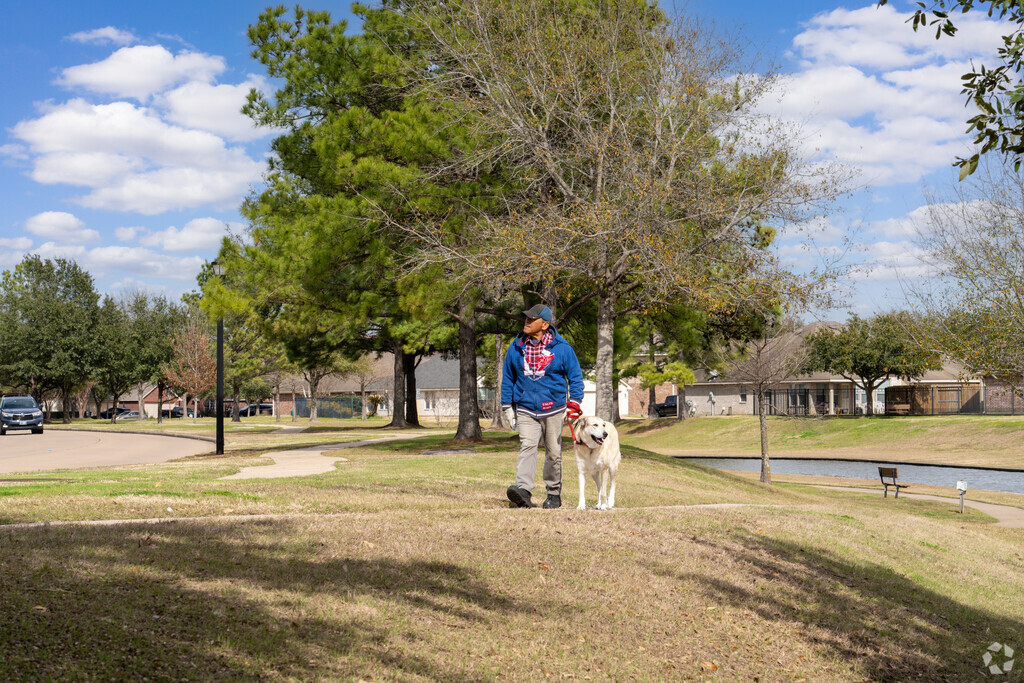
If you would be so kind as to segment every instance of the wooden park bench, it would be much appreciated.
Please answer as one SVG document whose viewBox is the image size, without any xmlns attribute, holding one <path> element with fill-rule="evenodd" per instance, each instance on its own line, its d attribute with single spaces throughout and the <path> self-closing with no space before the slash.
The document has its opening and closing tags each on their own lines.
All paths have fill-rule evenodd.
<svg viewBox="0 0 1024 683">
<path fill-rule="evenodd" d="M 894 414 L 909 414 L 911 407 L 909 403 L 896 403 L 894 404 L 890 404 L 887 408 L 887 412 L 890 412 Z"/>
<path fill-rule="evenodd" d="M 898 498 L 900 489 L 904 488 L 908 488 L 908 485 L 898 483 L 898 470 L 894 467 L 878 467 L 879 475 L 884 487 L 884 497 L 887 497 L 888 488 L 893 487 L 895 491 L 895 498 Z"/>
</svg>

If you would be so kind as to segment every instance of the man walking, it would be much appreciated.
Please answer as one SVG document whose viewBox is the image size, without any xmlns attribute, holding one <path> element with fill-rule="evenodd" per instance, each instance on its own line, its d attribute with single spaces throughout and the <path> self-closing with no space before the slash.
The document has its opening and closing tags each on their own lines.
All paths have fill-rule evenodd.
<svg viewBox="0 0 1024 683">
<path fill-rule="evenodd" d="M 523 330 L 509 346 L 504 362 L 501 401 L 505 416 L 510 424 L 517 424 L 521 443 L 514 484 L 507 489 L 507 497 L 516 507 L 535 507 L 530 497 L 534 487 L 539 443 L 543 438 L 546 452 L 543 475 L 547 496 L 543 504 L 544 509 L 561 507 L 561 434 L 565 413 L 573 420 L 581 414 L 580 403 L 583 399 L 584 385 L 580 366 L 574 350 L 552 325 L 552 312 L 546 305 L 538 304 L 524 312 L 526 319 Z"/>
</svg>

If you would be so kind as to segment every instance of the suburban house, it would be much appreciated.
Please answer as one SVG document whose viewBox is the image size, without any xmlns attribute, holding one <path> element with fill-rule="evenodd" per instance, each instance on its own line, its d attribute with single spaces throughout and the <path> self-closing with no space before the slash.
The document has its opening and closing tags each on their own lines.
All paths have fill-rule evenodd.
<svg viewBox="0 0 1024 683">
<path fill-rule="evenodd" d="M 978 413 L 985 411 L 984 386 L 980 379 L 966 377 L 962 368 L 955 363 L 946 363 L 941 370 L 927 371 L 922 377 L 910 382 L 894 377 L 884 381 L 873 392 L 872 407 L 875 414 L 945 414 L 965 412 Z M 863 414 L 867 411 L 867 394 L 848 378 L 828 373 L 816 372 L 785 377 L 776 382 L 766 396 L 768 414 L 797 415 L 840 415 Z M 756 415 L 758 410 L 753 388 L 750 383 L 729 378 L 731 373 L 699 368 L 695 373 L 698 381 L 686 387 L 683 410 L 693 416 Z M 825 325 L 832 326 L 837 323 L 814 323 L 792 333 L 792 343 Z M 741 363 L 731 374 L 748 377 L 753 374 Z"/>
<path fill-rule="evenodd" d="M 416 399 L 419 418 L 423 424 L 432 419 L 438 424 L 448 424 L 459 416 L 459 359 L 435 355 L 421 360 L 416 369 Z M 338 416 L 358 414 L 359 384 L 357 378 L 332 376 L 323 379 L 319 391 L 322 396 L 319 413 L 323 417 L 331 414 L 329 406 L 335 403 L 342 405 L 346 400 L 355 402 L 351 408 L 342 407 Z M 309 391 L 307 382 L 300 376 L 289 376 L 283 380 L 280 409 L 283 415 L 290 415 L 292 410 L 297 410 L 296 416 L 308 417 Z M 384 353 L 375 363 L 373 381 L 367 385 L 367 391 L 384 397 L 386 402 L 378 411 L 382 414 L 389 415 L 393 390 L 393 355 Z M 494 389 L 486 387 L 483 376 L 477 376 L 478 399 L 482 413 L 486 414 L 495 397 Z M 596 406 L 596 390 L 594 382 L 585 379 L 584 401 L 580 404 L 585 414 L 594 414 Z M 629 415 L 631 388 L 626 382 L 620 382 L 618 396 L 620 414 Z"/>
</svg>

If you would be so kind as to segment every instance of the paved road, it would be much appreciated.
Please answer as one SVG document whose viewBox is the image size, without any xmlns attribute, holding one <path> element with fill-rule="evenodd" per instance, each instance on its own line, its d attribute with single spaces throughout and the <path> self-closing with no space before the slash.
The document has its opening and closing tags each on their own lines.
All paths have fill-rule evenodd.
<svg viewBox="0 0 1024 683">
<path fill-rule="evenodd" d="M 74 468 L 121 465 L 158 463 L 182 457 L 213 452 L 214 444 L 207 441 L 162 436 L 46 429 L 40 436 L 27 431 L 10 431 L 0 438 L 0 474 L 19 473 Z"/>
</svg>

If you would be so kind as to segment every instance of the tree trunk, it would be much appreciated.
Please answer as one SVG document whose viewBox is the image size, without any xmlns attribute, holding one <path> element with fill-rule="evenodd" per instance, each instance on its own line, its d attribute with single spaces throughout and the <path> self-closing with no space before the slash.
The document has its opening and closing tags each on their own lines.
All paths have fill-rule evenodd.
<svg viewBox="0 0 1024 683">
<path fill-rule="evenodd" d="M 119 403 L 120 394 L 112 394 L 113 401 L 112 405 L 107 407 L 110 412 L 110 424 L 116 424 L 116 418 L 117 414 L 115 406 Z"/>
<path fill-rule="evenodd" d="M 647 418 L 652 419 L 658 417 L 655 406 L 657 402 L 656 393 L 656 386 L 649 387 L 648 398 L 648 409 Z M 656 367 L 656 359 L 654 351 L 655 340 L 653 333 L 648 336 L 648 345 L 649 361 L 651 365 Z"/>
<path fill-rule="evenodd" d="M 102 411 L 102 398 L 99 394 L 94 391 L 92 394 L 95 404 L 96 408 L 95 412 L 95 416 L 99 418 L 99 415 Z"/>
<path fill-rule="evenodd" d="M 760 482 L 771 485 L 771 477 L 768 444 L 768 431 L 767 427 L 765 395 L 763 391 L 758 391 L 758 410 L 760 430 L 761 460 Z"/>
<path fill-rule="evenodd" d="M 72 392 L 69 390 L 67 391 L 61 390 L 62 412 L 62 424 L 68 424 L 72 423 L 71 416 L 70 406 L 71 402 L 71 396 Z"/>
<path fill-rule="evenodd" d="M 686 402 L 685 385 L 683 391 L 680 391 L 678 386 L 674 386 L 675 394 L 677 397 L 677 409 L 676 420 L 681 421 L 688 417 L 685 400 Z"/>
<path fill-rule="evenodd" d="M 874 383 L 865 382 L 866 402 L 866 410 L 865 414 L 868 416 L 874 416 L 874 410 L 873 395 L 876 384 Z"/>
<path fill-rule="evenodd" d="M 162 382 L 158 382 L 157 387 L 158 400 L 157 413 L 156 420 L 157 418 L 157 424 L 162 424 L 163 402 L 164 386 Z"/>
<path fill-rule="evenodd" d="M 596 415 L 602 419 L 611 421 L 614 416 L 615 389 L 614 385 L 613 366 L 614 352 L 615 298 L 614 293 L 606 289 L 602 289 L 598 295 L 597 336 L 597 350 L 595 366 L 596 384 Z"/>
<path fill-rule="evenodd" d="M 193 396 L 192 403 L 193 401 L 193 424 L 197 424 L 198 414 L 198 396 Z M 185 406 L 187 411 L 188 400 L 186 396 Z"/>
<path fill-rule="evenodd" d="M 241 422 L 240 417 L 239 394 L 237 388 L 233 388 L 232 416 L 231 419 L 232 422 Z M 315 397 L 315 390 L 313 393 Z M 315 404 L 315 398 L 314 401 Z"/>
<path fill-rule="evenodd" d="M 144 399 L 145 385 L 140 385 L 138 391 L 138 421 L 143 421 L 146 417 L 144 405 Z"/>
<path fill-rule="evenodd" d="M 406 382 L 405 405 L 406 422 L 408 426 L 417 427 L 421 426 L 418 420 L 418 407 L 416 398 L 417 394 L 415 370 L 416 364 L 416 354 L 409 354 L 403 353 L 403 362 Z"/>
<path fill-rule="evenodd" d="M 280 390 L 279 386 L 275 388 L 274 397 L 274 401 L 273 410 L 275 418 L 275 422 L 279 423 L 281 422 L 280 407 Z"/>
<path fill-rule="evenodd" d="M 368 421 L 368 412 L 367 405 L 365 384 L 361 383 L 361 387 L 360 391 L 361 397 L 361 421 Z"/>
<path fill-rule="evenodd" d="M 458 325 L 459 329 L 459 372 L 460 376 L 459 393 L 459 412 L 457 432 L 454 441 L 482 441 L 482 435 L 478 399 L 477 376 L 475 300 L 467 293 L 460 296 Z"/>
<path fill-rule="evenodd" d="M 493 411 L 491 428 L 506 430 L 511 429 L 511 425 L 506 425 L 501 407 L 501 392 L 503 380 L 504 349 L 503 342 L 503 336 L 499 333 L 495 333 L 496 361 L 496 388 L 494 398 L 492 402 Z"/>
<path fill-rule="evenodd" d="M 388 426 L 394 428 L 403 428 L 408 426 L 405 410 L 406 404 L 406 386 L 404 353 L 401 342 L 395 341 L 394 346 L 394 368 L 392 414 L 392 419 Z"/>
<path fill-rule="evenodd" d="M 310 393 L 310 414 L 309 421 L 314 422 L 318 421 L 317 409 L 318 407 L 317 402 L 318 390 L 320 379 L 316 374 L 311 373 L 308 380 Z"/>
</svg>

